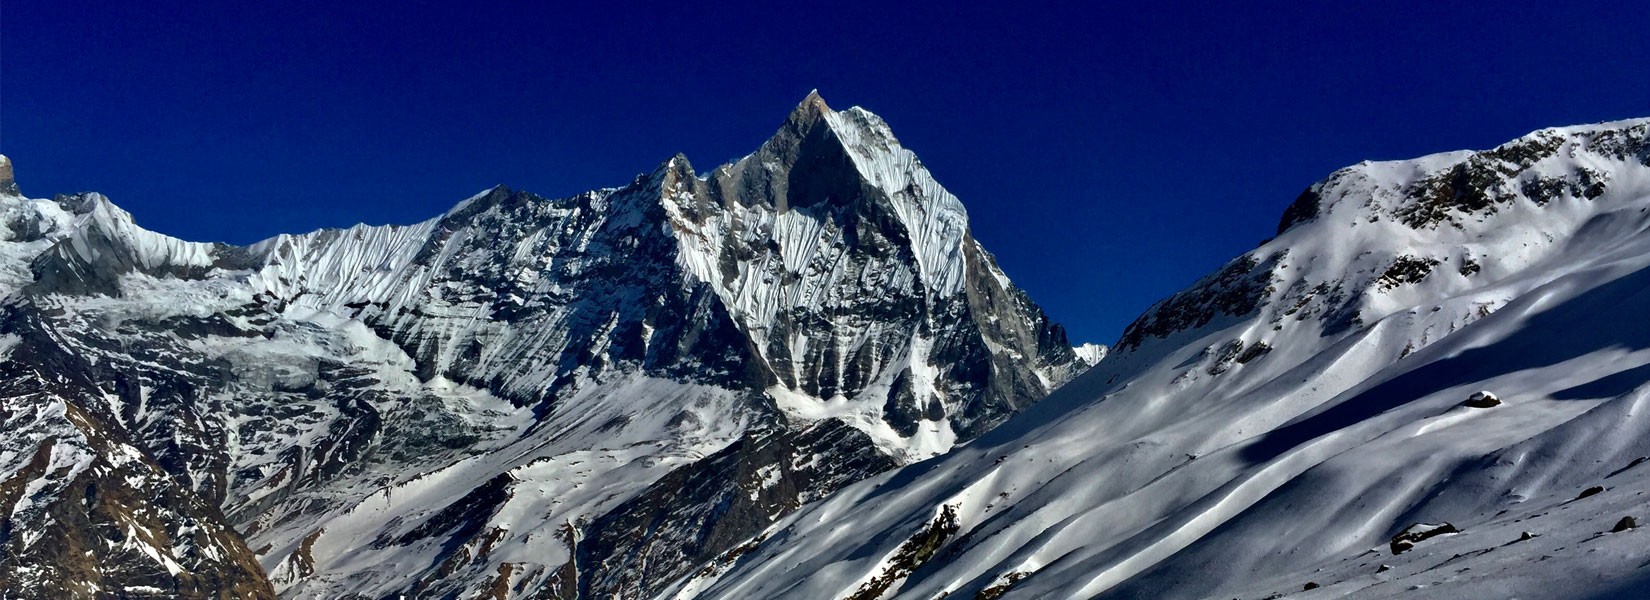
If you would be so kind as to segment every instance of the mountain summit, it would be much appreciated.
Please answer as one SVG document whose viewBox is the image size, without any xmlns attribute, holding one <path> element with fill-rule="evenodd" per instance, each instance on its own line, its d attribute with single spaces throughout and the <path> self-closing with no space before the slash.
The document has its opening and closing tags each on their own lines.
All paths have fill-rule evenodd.
<svg viewBox="0 0 1650 600">
<path fill-rule="evenodd" d="M 701 175 L 680 155 L 625 185 L 552 200 L 498 186 L 473 196 L 438 218 L 408 226 L 360 227 L 279 236 L 245 247 L 190 242 L 151 232 L 97 193 L 36 200 L 0 195 L 0 356 L 4 356 L 8 426 L 0 503 L 9 508 L 0 584 L 37 595 L 121 589 L 181 597 L 461 596 L 501 590 L 507 597 L 642 597 L 746 541 L 782 516 L 849 483 L 947 450 L 990 429 L 1085 369 L 1060 329 L 1014 286 L 968 232 L 966 212 L 874 115 L 859 108 L 835 111 L 811 93 L 757 152 Z"/>
</svg>

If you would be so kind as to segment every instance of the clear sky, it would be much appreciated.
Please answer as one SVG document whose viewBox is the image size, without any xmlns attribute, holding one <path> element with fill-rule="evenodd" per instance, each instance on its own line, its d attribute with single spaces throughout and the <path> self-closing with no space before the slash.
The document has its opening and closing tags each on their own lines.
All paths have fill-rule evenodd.
<svg viewBox="0 0 1650 600">
<path fill-rule="evenodd" d="M 498 183 L 552 197 L 623 183 L 681 151 L 702 171 L 754 150 L 813 87 L 838 109 L 858 104 L 878 113 L 970 211 L 974 232 L 1015 280 L 1081 341 L 1111 342 L 1145 308 L 1271 235 L 1282 209 L 1302 189 L 1341 165 L 1492 145 L 1541 127 L 1650 115 L 1650 9 L 1642 2 L 1520 2 L 1126 3 L 694 3 L 268 2 L 12 1 L 0 4 L 0 150 L 13 158 L 23 192 L 35 196 L 90 190 L 105 193 L 149 228 L 189 239 L 247 243 L 278 233 L 366 223 L 409 223 L 435 216 L 463 197 Z"/>
</svg>

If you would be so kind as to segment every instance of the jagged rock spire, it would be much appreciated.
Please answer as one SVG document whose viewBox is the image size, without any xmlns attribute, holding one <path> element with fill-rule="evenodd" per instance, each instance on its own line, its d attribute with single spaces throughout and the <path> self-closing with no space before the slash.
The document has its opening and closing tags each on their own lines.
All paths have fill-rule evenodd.
<svg viewBox="0 0 1650 600">
<path fill-rule="evenodd" d="M 0 195 L 22 196 L 16 183 L 12 164 L 9 158 L 0 154 Z"/>
<path fill-rule="evenodd" d="M 805 125 L 813 123 L 825 115 L 833 112 L 820 95 L 817 89 L 811 91 L 793 110 L 787 119 L 787 124 Z"/>
</svg>

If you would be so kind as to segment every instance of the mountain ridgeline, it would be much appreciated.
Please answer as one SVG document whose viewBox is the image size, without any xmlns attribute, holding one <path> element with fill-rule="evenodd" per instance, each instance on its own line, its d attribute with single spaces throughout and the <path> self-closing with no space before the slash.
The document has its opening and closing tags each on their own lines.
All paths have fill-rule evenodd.
<svg viewBox="0 0 1650 600">
<path fill-rule="evenodd" d="M 277 237 L 249 246 L 189 242 L 148 231 L 98 193 L 26 200 L 6 163 L 0 196 L 0 389 L 8 432 L 0 449 L 0 587 L 23 597 L 642 598 L 753 541 L 784 515 L 863 478 L 942 453 L 991 429 L 1089 367 L 1102 353 L 1086 347 L 1083 357 L 969 234 L 966 213 L 876 116 L 859 108 L 833 112 L 816 94 L 805 99 L 757 152 L 701 175 L 680 155 L 623 186 L 552 200 L 498 186 L 469 198 L 438 218 L 408 226 L 364 226 Z"/>
<path fill-rule="evenodd" d="M 969 234 L 967 214 L 871 112 L 832 109 L 810 94 L 755 153 L 701 174 L 679 155 L 626 185 L 555 200 L 495 187 L 424 223 L 283 235 L 249 246 L 187 242 L 145 230 L 100 194 L 26 200 L 0 157 L 0 511 L 0 587 L 9 597 L 882 599 L 1403 597 L 1638 598 L 1650 590 L 1643 495 L 1650 490 L 1650 267 L 1650 118 L 1540 130 L 1495 148 L 1349 166 L 1310 186 L 1285 208 L 1274 237 L 1148 309 L 1107 348 L 1072 345 Z"/>
</svg>

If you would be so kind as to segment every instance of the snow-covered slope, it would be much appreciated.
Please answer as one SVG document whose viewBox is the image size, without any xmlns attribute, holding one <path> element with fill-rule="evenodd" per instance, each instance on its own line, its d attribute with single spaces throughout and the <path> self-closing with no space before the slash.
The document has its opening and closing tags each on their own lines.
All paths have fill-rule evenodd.
<svg viewBox="0 0 1650 600">
<path fill-rule="evenodd" d="M 673 585 L 678 598 L 997 598 L 1404 597 L 1561 598 L 1640 594 L 1649 547 L 1622 517 L 1650 518 L 1642 499 L 1650 487 L 1650 423 L 1644 417 L 1650 370 L 1650 120 L 1638 120 L 1539 131 L 1494 149 L 1351 166 L 1310 187 L 1286 212 L 1276 237 L 1152 308 L 1129 327 L 1103 363 L 999 428 L 950 453 L 855 484 L 780 521 L 748 545 Z M 1407 531 L 1438 533 L 1421 539 L 1399 555 L 1395 537 Z M 1485 389 L 1500 402 L 1466 401 Z"/>
<path fill-rule="evenodd" d="M 789 511 L 872 474 L 940 453 L 987 430 L 1090 366 L 968 233 L 966 212 L 869 111 L 832 111 L 815 93 L 798 106 L 773 138 L 752 155 L 699 176 L 680 155 L 626 185 L 553 200 L 500 187 L 482 192 L 426 223 L 282 235 L 247 247 L 189 242 L 145 230 L 99 194 L 25 200 L 10 181 L 0 200 L 0 350 L 16 377 L 6 395 L 8 425 L 31 433 L 6 437 L 0 460 L 0 502 L 16 506 L 6 524 L 0 579 L 40 595 L 96 583 L 163 595 L 327 597 L 643 597 L 763 530 Z M 167 571 L 132 576 L 98 560 L 65 578 L 35 576 L 40 531 L 83 510 L 71 482 L 85 471 L 101 474 L 90 486 L 151 498 L 138 513 L 175 512 L 141 540 Z M 130 449 L 180 497 L 163 501 L 95 464 Z M 124 445 L 90 445 L 78 467 L 33 467 L 29 459 L 74 437 L 106 436 Z M 229 550 L 188 561 L 187 536 L 227 536 Z M 191 584 L 219 571 L 250 581 L 240 588 Z"/>
</svg>

